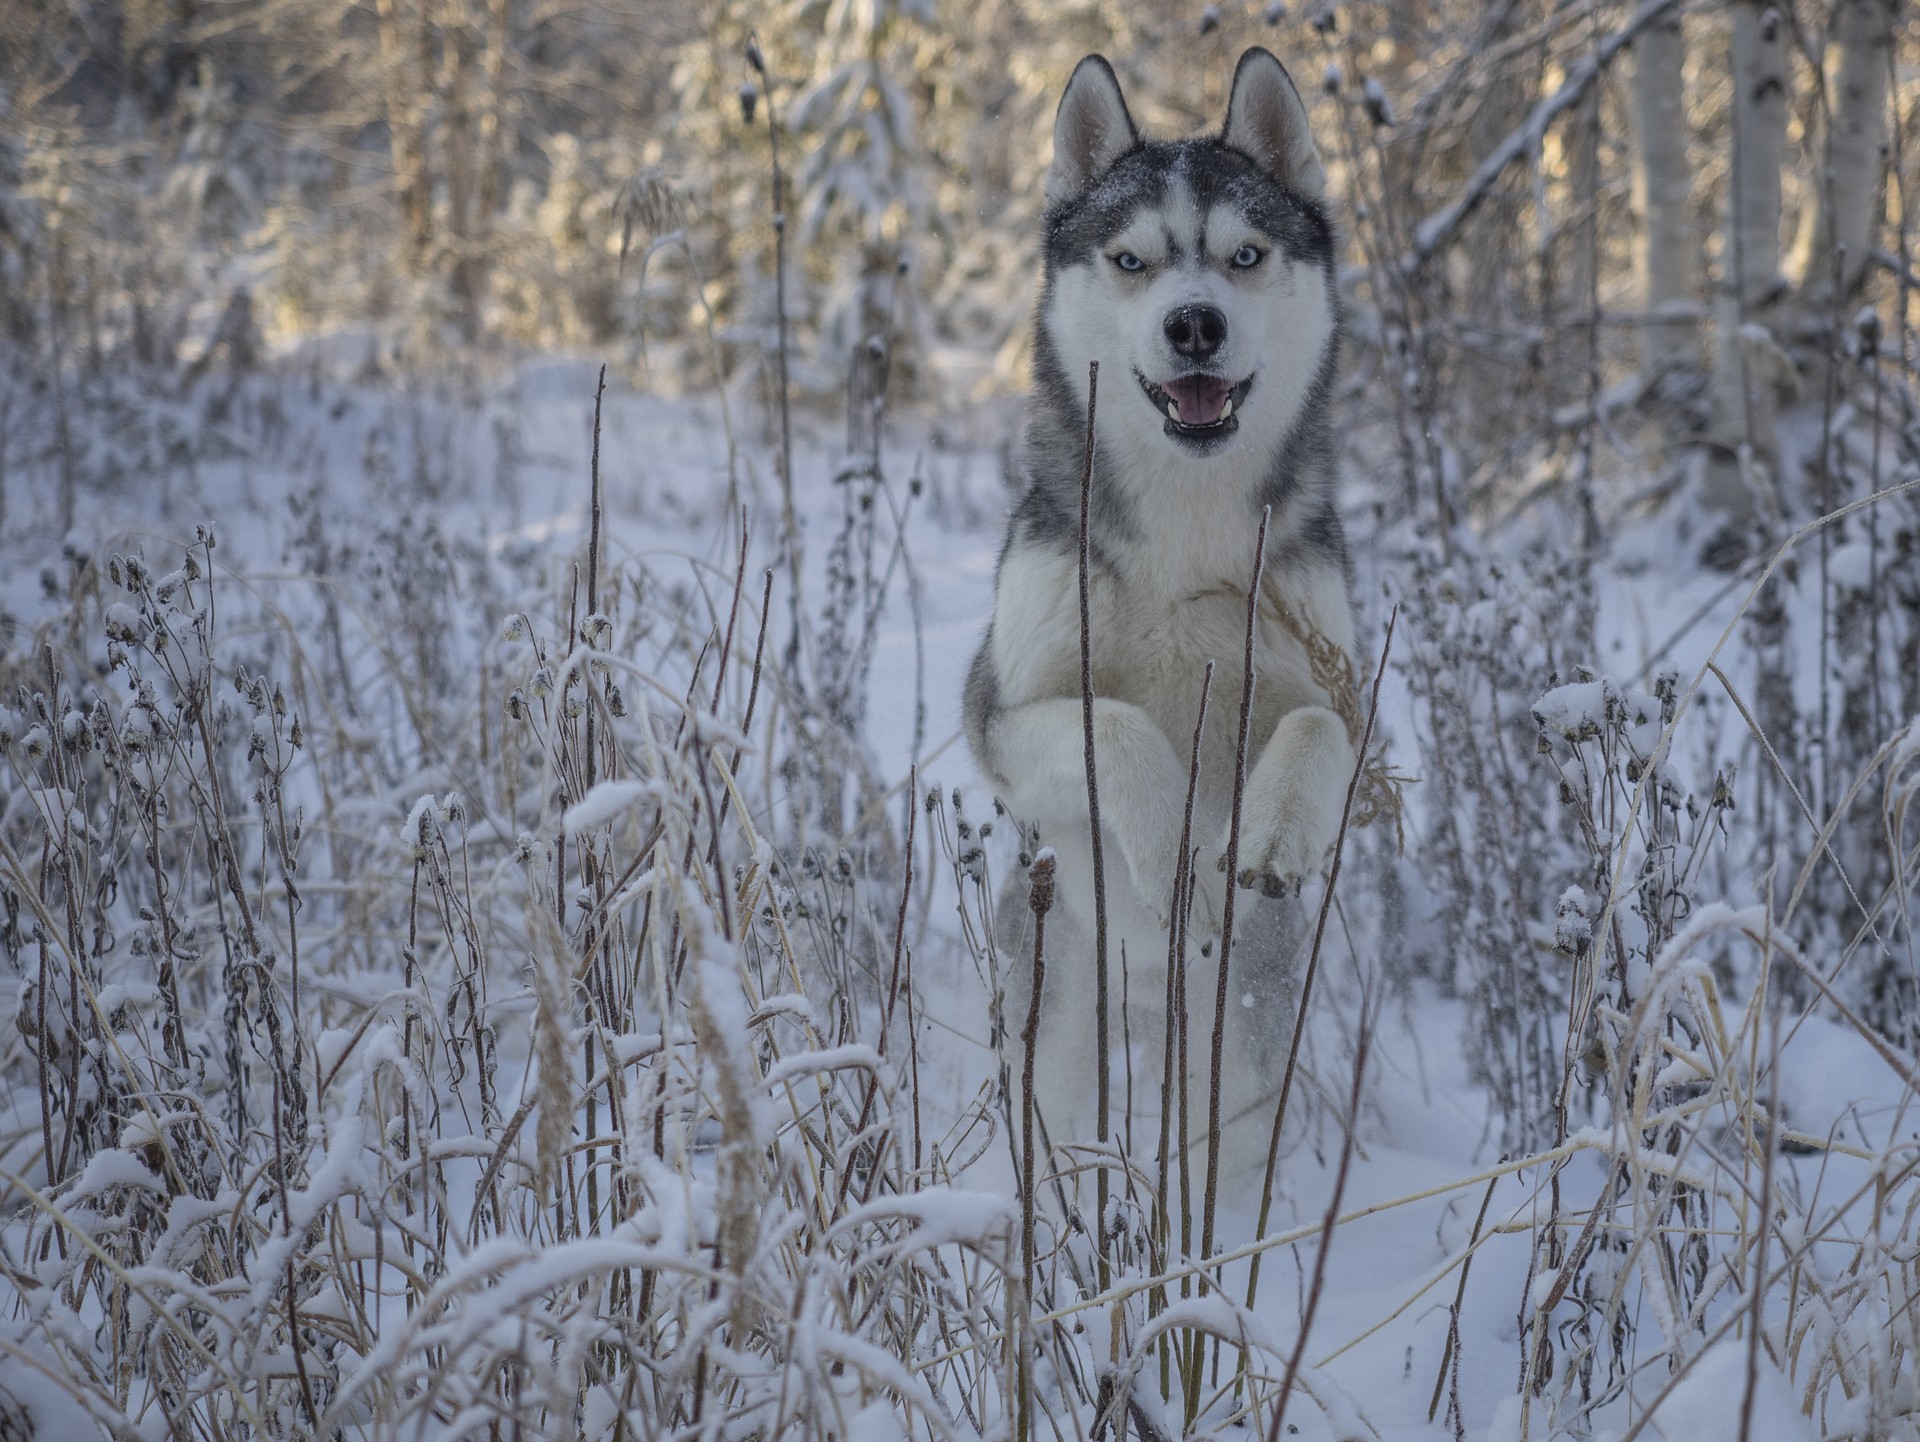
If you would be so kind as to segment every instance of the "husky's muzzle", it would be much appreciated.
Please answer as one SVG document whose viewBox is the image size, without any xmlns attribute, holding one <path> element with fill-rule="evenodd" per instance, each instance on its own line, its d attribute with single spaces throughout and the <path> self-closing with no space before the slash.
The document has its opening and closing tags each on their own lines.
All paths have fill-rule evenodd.
<svg viewBox="0 0 1920 1442">
<path fill-rule="evenodd" d="M 1236 384 L 1216 375 L 1196 371 L 1158 385 L 1136 369 L 1135 377 L 1156 411 L 1165 417 L 1164 433 L 1179 441 L 1204 444 L 1232 434 L 1238 427 L 1238 412 L 1252 386 L 1252 375 Z"/>
</svg>

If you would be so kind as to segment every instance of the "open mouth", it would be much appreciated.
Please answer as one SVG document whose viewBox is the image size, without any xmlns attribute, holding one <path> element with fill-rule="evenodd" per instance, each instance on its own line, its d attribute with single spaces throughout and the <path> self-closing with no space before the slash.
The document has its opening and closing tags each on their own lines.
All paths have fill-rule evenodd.
<svg viewBox="0 0 1920 1442">
<path fill-rule="evenodd" d="M 1250 376 L 1236 384 L 1221 377 L 1204 373 L 1192 373 L 1158 385 L 1137 370 L 1135 376 L 1146 396 L 1165 420 L 1165 434 L 1183 440 L 1213 439 L 1233 433 L 1238 428 L 1238 412 L 1253 384 Z"/>
</svg>

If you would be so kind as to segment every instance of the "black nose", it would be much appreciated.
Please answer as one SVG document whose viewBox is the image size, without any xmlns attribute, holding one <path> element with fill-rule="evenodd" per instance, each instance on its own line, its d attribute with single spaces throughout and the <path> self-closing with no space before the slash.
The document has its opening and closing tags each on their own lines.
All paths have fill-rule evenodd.
<svg viewBox="0 0 1920 1442">
<path fill-rule="evenodd" d="M 1202 361 L 1211 357 L 1225 341 L 1227 330 L 1226 316 L 1218 310 L 1207 306 L 1184 306 L 1166 314 L 1163 330 L 1175 351 L 1182 356 L 1195 361 Z"/>
</svg>

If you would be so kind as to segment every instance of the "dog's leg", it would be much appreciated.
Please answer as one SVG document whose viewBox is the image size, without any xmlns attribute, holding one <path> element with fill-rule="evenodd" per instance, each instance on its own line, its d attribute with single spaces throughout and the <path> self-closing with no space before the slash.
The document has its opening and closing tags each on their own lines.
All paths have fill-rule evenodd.
<svg viewBox="0 0 1920 1442">
<path fill-rule="evenodd" d="M 1296 709 L 1283 716 L 1248 777 L 1242 811 L 1241 874 L 1292 891 L 1317 871 L 1336 837 L 1355 758 L 1344 723 L 1333 711 L 1319 705 Z"/>
<path fill-rule="evenodd" d="M 1096 698 L 1093 719 L 1102 824 L 1116 840 L 1135 894 L 1163 927 L 1169 915 L 1186 777 L 1170 741 L 1143 709 L 1126 702 Z M 1043 822 L 1086 815 L 1085 731 L 1081 700 L 1058 698 L 1030 702 L 1009 708 L 993 719 L 988 739 L 995 769 L 1010 780 L 1008 801 L 1018 813 Z"/>
</svg>

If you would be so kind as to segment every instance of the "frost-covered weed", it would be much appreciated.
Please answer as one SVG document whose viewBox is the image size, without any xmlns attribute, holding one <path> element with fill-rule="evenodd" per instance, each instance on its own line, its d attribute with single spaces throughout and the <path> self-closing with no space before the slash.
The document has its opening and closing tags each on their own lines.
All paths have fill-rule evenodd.
<svg viewBox="0 0 1920 1442">
<path fill-rule="evenodd" d="M 1420 812 L 1431 829 L 1417 851 L 1439 921 L 1436 952 L 1416 951 L 1413 961 L 1460 995 L 1474 997 L 1466 1043 L 1476 1074 L 1488 1087 L 1508 1145 L 1519 1149 L 1543 1143 L 1552 1135 L 1552 1099 L 1562 1068 L 1555 1032 L 1564 1025 L 1567 985 L 1564 964 L 1552 958 L 1551 901 L 1589 874 L 1581 838 L 1565 822 L 1535 750 L 1539 728 L 1529 704 L 1553 678 L 1571 678 L 1573 664 L 1557 622 L 1569 600 L 1564 570 L 1554 565 L 1512 573 L 1495 563 L 1462 555 L 1449 564 L 1429 561 L 1414 571 L 1406 603 L 1409 637 L 1400 665 L 1416 704 Z"/>
<path fill-rule="evenodd" d="M 52 1382 L 30 1401 L 42 1425 L 170 1426 L 211 1435 L 461 1435 L 477 1427 L 650 1436 L 719 1416 L 768 1436 L 839 1435 L 876 1408 L 920 1436 L 992 1427 L 1010 1220 L 1004 1204 L 946 1188 L 954 1142 L 922 1131 L 873 1010 L 854 993 L 810 992 L 878 903 L 861 874 L 834 867 L 829 903 L 757 833 L 751 710 L 767 703 L 762 616 L 741 575 L 717 577 L 715 630 L 738 621 L 730 653 L 698 635 L 685 588 L 634 570 L 583 621 L 576 592 L 494 629 L 438 550 L 374 533 L 327 552 L 376 580 L 322 647 L 227 576 L 211 533 L 160 573 L 138 554 L 82 559 L 102 572 L 75 600 L 73 641 L 8 657 L 0 889 L 5 889 L 9 1003 L 5 1347 Z M 480 650 L 478 669 L 440 659 Z"/>
<path fill-rule="evenodd" d="M 1648 687 L 1589 672 L 1557 650 L 1555 572 L 1514 575 L 1460 557 L 1416 572 L 1406 674 L 1415 698 L 1428 878 L 1448 962 L 1436 979 L 1468 998 L 1469 1056 L 1488 1086 L 1495 1114 L 1529 1187 L 1507 1214 L 1532 1232 L 1528 1285 L 1520 1306 L 1522 1435 L 1552 1435 L 1685 1415 L 1661 1411 L 1734 1335 L 1767 1389 L 1779 1382 L 1827 1435 L 1913 1436 L 1912 1417 L 1881 1384 L 1911 1367 L 1912 1326 L 1895 1314 L 1912 1300 L 1917 1157 L 1900 1133 L 1919 1080 L 1897 1034 L 1878 1026 L 1859 976 L 1872 952 L 1895 966 L 1909 944 L 1907 882 L 1880 888 L 1872 919 L 1838 944 L 1815 903 L 1814 871 L 1844 863 L 1783 826 L 1791 794 L 1763 808 L 1733 755 L 1754 711 L 1723 671 L 1657 672 Z M 1820 1137 L 1796 1130 L 1781 1078 L 1783 1041 L 1801 1027 L 1837 1027 L 1883 1075 L 1889 1109 Z M 1848 857 L 1881 847 L 1871 874 L 1911 877 L 1915 746 L 1911 725 L 1880 742 L 1848 787 L 1882 824 L 1846 833 Z M 1789 689 L 1773 701 L 1803 722 Z M 1807 857 L 1790 878 L 1777 861 Z"/>
</svg>

